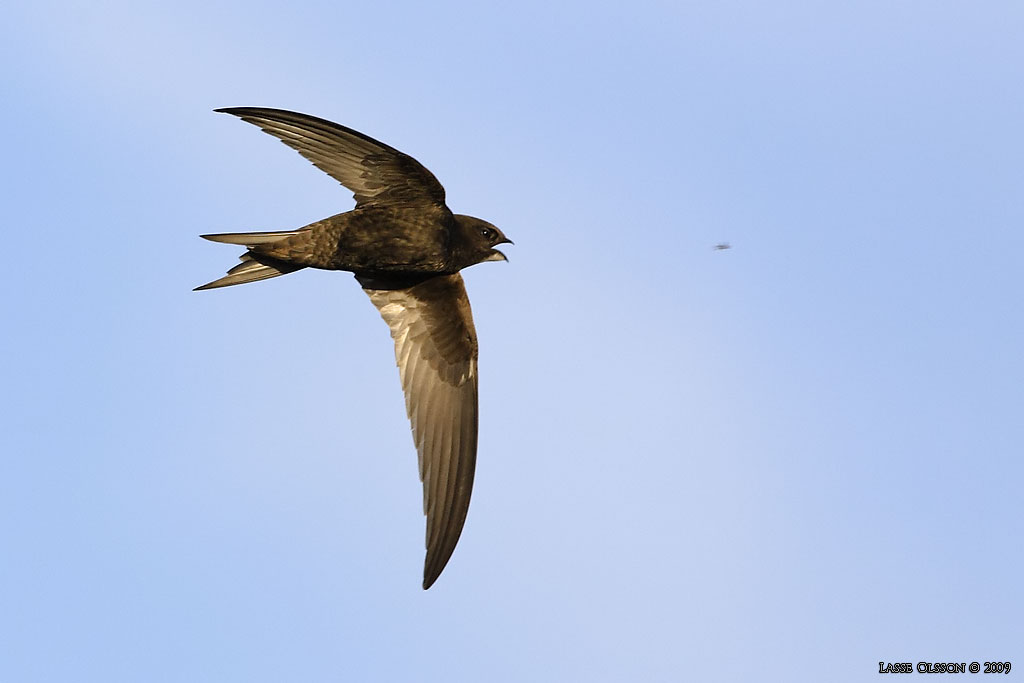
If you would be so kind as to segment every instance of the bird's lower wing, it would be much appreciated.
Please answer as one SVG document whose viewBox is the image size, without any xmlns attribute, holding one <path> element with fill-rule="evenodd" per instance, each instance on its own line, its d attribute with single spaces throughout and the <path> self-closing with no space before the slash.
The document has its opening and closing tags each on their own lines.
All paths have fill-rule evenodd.
<svg viewBox="0 0 1024 683">
<path fill-rule="evenodd" d="M 459 539 L 469 507 L 475 469 L 478 421 L 477 404 L 477 342 L 469 302 L 461 275 L 456 274 L 434 277 L 409 287 L 390 289 L 364 288 L 388 325 L 395 343 L 396 356 L 419 461 L 420 474 L 424 490 L 424 510 L 427 517 L 425 566 L 423 587 L 428 589 L 445 567 Z"/>
</svg>

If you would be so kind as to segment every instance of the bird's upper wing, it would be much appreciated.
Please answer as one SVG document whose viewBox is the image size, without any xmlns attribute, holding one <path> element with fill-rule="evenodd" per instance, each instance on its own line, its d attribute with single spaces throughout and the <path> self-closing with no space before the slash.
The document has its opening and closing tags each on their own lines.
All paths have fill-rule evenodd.
<svg viewBox="0 0 1024 683">
<path fill-rule="evenodd" d="M 475 471 L 478 421 L 477 404 L 477 341 L 468 298 L 460 274 L 433 277 L 414 286 L 398 289 L 365 289 L 389 327 L 393 338 L 408 413 L 419 458 L 420 475 L 424 491 L 424 511 L 427 517 L 425 566 L 423 588 L 429 588 L 443 570 L 457 543 L 467 515 Z"/>
<path fill-rule="evenodd" d="M 445 190 L 432 173 L 413 158 L 387 145 L 354 130 L 320 118 L 279 109 L 246 107 L 216 109 L 215 111 L 237 116 L 278 138 L 353 192 L 358 206 L 372 204 L 445 204 Z"/>
</svg>

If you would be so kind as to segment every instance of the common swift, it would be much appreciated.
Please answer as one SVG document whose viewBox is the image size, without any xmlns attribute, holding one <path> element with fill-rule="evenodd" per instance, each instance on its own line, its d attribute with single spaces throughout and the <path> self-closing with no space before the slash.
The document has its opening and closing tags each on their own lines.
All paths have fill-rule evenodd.
<svg viewBox="0 0 1024 683">
<path fill-rule="evenodd" d="M 460 269 L 486 261 L 507 261 L 495 245 L 511 243 L 497 227 L 481 219 L 452 213 L 445 203 L 445 191 L 433 174 L 412 157 L 354 130 L 313 116 L 278 109 L 243 107 L 215 110 L 240 117 L 285 143 L 354 193 L 356 208 L 290 231 L 201 235 L 208 240 L 247 247 L 239 263 L 223 277 L 195 289 L 205 290 L 272 278 L 308 267 L 352 272 L 390 329 L 418 458 L 427 522 L 423 589 L 429 588 L 444 569 L 459 539 L 467 515 L 474 477 L 478 436 L 477 338 Z"/>
</svg>

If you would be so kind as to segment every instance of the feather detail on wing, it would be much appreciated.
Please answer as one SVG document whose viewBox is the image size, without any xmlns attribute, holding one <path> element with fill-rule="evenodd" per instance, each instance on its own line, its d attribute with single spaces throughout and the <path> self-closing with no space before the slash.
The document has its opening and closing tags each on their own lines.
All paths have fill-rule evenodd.
<svg viewBox="0 0 1024 683">
<path fill-rule="evenodd" d="M 279 139 L 353 192 L 358 206 L 376 204 L 406 205 L 415 204 L 444 204 L 445 194 L 443 187 L 432 173 L 411 157 L 385 144 L 347 127 L 320 118 L 279 109 L 247 107 L 217 109 L 216 111 L 237 116 Z"/>
<path fill-rule="evenodd" d="M 424 588 L 429 588 L 443 570 L 457 543 L 467 515 L 474 477 L 477 442 L 477 342 L 468 299 L 461 276 L 455 274 L 435 277 L 403 289 L 365 289 L 389 327 L 392 335 L 409 417 L 419 458 L 419 467 L 424 493 L 424 509 L 427 519 Z"/>
</svg>

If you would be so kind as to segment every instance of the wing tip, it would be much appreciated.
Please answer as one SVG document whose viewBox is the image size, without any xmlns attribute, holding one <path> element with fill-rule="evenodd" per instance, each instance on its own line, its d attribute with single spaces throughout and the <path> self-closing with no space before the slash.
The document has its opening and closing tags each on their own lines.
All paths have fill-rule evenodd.
<svg viewBox="0 0 1024 683">
<path fill-rule="evenodd" d="M 241 107 L 227 107 L 217 108 L 213 110 L 216 113 L 224 113 L 236 116 L 242 118 L 249 116 L 270 116 L 293 113 L 286 110 L 262 107 L 243 106 Z"/>
<path fill-rule="evenodd" d="M 434 558 L 430 557 L 430 552 L 424 563 L 423 581 L 422 586 L 423 590 L 428 590 L 436 581 L 442 572 L 431 566 Z"/>
<path fill-rule="evenodd" d="M 429 561 L 438 566 L 433 566 L 429 563 L 425 563 L 424 570 L 424 576 L 422 586 L 424 590 L 428 590 L 437 580 L 443 572 L 450 558 L 450 555 L 440 563 L 436 562 L 436 558 L 430 558 Z"/>
<path fill-rule="evenodd" d="M 423 590 L 427 590 L 434 584 L 443 572 L 450 560 L 453 554 L 461 533 L 461 528 L 456 535 L 453 543 L 445 543 L 439 547 L 432 549 L 428 549 L 424 564 Z"/>
</svg>

